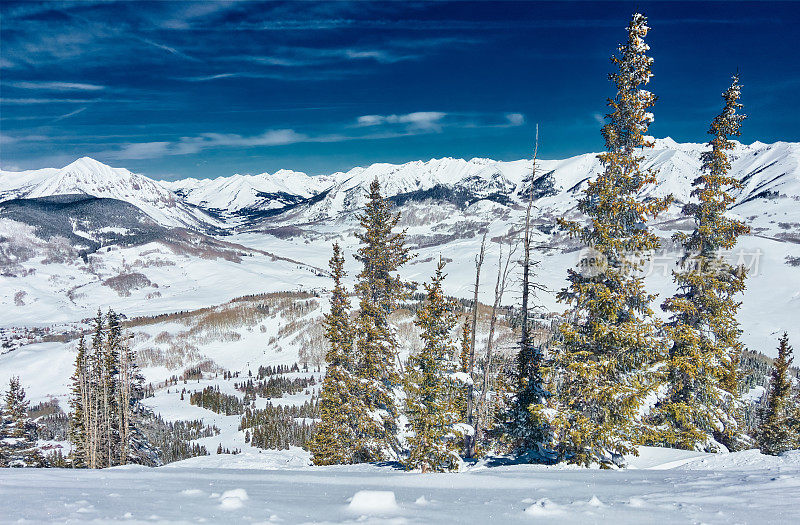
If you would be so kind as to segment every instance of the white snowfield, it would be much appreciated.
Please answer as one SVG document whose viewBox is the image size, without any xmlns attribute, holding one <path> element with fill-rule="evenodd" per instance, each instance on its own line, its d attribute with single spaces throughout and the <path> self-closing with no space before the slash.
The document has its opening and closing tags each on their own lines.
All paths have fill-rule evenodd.
<svg viewBox="0 0 800 525">
<path fill-rule="evenodd" d="M 303 457 L 302 451 L 200 457 L 158 468 L 132 466 L 96 471 L 60 469 L 0 469 L 0 523 L 102 523 L 121 521 L 128 523 L 387 523 L 391 524 L 510 523 L 631 523 L 788 524 L 800 522 L 800 451 L 772 459 L 751 451 L 714 456 L 661 449 L 643 448 L 641 457 L 632 460 L 632 468 L 614 471 L 522 465 L 488 467 L 482 463 L 455 474 L 424 474 L 400 471 L 390 466 L 281 467 L 276 456 Z"/>
</svg>

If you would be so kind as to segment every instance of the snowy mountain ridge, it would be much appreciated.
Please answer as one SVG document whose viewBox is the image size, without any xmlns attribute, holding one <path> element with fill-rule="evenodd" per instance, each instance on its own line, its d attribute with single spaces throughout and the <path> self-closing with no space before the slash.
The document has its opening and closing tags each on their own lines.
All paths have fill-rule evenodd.
<svg viewBox="0 0 800 525">
<path fill-rule="evenodd" d="M 0 202 L 14 198 L 30 198 L 75 193 L 114 198 L 131 203 L 162 225 L 196 227 L 202 224 L 233 227 L 243 224 L 242 216 L 272 216 L 304 204 L 303 221 L 315 221 L 334 218 L 363 206 L 369 184 L 377 177 L 384 195 L 389 197 L 416 194 L 433 198 L 441 197 L 444 190 L 468 204 L 485 199 L 508 203 L 528 194 L 532 166 L 530 160 L 506 161 L 478 158 L 467 160 L 447 157 L 399 164 L 378 163 L 328 175 L 310 176 L 302 172 L 287 170 L 251 175 L 238 174 L 210 179 L 187 178 L 174 181 L 156 181 L 123 168 L 113 168 L 88 157 L 83 157 L 60 169 L 49 168 L 19 172 L 0 171 Z M 748 145 L 738 143 L 732 154 L 733 164 L 731 174 L 743 182 L 744 188 L 736 193 L 736 205 L 741 204 L 759 193 L 770 192 L 786 195 L 800 195 L 800 143 L 777 142 L 773 144 L 755 143 Z M 656 170 L 658 184 L 646 190 L 646 195 L 659 196 L 672 194 L 680 204 L 690 200 L 691 183 L 700 171 L 700 156 L 706 144 L 678 143 L 669 137 L 654 140 L 655 148 L 642 150 L 646 167 Z M 563 159 L 538 160 L 533 192 L 537 199 L 563 194 L 576 194 L 583 184 L 603 169 L 596 152 Z M 563 209 L 566 203 L 558 197 L 554 203 Z"/>
<path fill-rule="evenodd" d="M 202 179 L 188 178 L 175 181 L 161 181 L 162 185 L 184 199 L 189 203 L 202 208 L 226 212 L 238 212 L 242 210 L 253 209 L 267 210 L 278 209 L 312 197 L 327 189 L 331 184 L 330 178 L 324 176 L 312 177 L 304 173 L 290 170 L 279 170 L 272 174 L 245 175 L 237 174 L 225 177 L 221 176 L 213 179 Z"/>
<path fill-rule="evenodd" d="M 177 196 L 152 179 L 129 171 L 123 168 L 113 168 L 89 157 L 82 157 L 60 169 L 49 168 L 19 172 L 0 171 L 0 202 L 16 199 L 31 199 L 61 195 L 83 194 L 95 197 L 116 199 L 134 205 L 162 226 L 198 228 L 208 225 L 214 225 L 216 221 L 206 214 L 188 206 Z"/>
</svg>

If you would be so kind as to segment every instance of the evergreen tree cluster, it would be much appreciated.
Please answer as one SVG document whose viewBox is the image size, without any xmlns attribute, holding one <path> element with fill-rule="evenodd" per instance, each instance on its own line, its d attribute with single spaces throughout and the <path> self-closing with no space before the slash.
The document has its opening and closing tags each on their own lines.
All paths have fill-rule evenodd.
<svg viewBox="0 0 800 525">
<path fill-rule="evenodd" d="M 397 340 L 388 316 L 408 294 L 409 288 L 397 275 L 396 271 L 412 257 L 404 244 L 405 232 L 394 233 L 400 217 L 391 210 L 392 204 L 382 198 L 377 178 L 371 183 L 366 207 L 360 218 L 361 231 L 356 234 L 361 244 L 355 257 L 363 267 L 357 278 L 355 291 L 359 301 L 359 310 L 354 323 L 349 318 L 349 297 L 342 280 L 345 275 L 344 258 L 338 244 L 334 244 L 330 267 L 334 282 L 330 312 L 324 317 L 325 334 L 330 346 L 325 358 L 328 364 L 320 402 L 321 424 L 311 448 L 314 463 L 320 465 L 377 461 L 398 457 L 400 446 L 398 441 L 399 417 L 396 392 L 401 388 Z"/>
<path fill-rule="evenodd" d="M 404 243 L 405 232 L 394 232 L 400 216 L 390 210 L 390 203 L 381 197 L 379 181 L 375 180 L 370 186 L 368 202 L 360 219 L 362 230 L 356 235 L 361 243 L 355 258 L 363 267 L 357 278 L 355 290 L 360 305 L 355 320 L 351 320 L 349 295 L 344 285 L 344 257 L 338 244 L 334 244 L 330 267 L 334 282 L 330 311 L 324 318 L 325 335 L 330 345 L 325 359 L 328 365 L 320 396 L 320 421 L 310 445 L 313 461 L 316 465 L 357 463 L 399 458 L 408 468 L 429 471 L 453 470 L 459 463 L 458 449 L 463 445 L 462 409 L 459 404 L 459 395 L 465 388 L 453 377 L 460 369 L 458 352 L 450 337 L 462 308 L 457 302 L 445 298 L 442 288 L 444 265 L 441 261 L 430 284 L 425 284 L 424 302 L 415 309 L 415 325 L 421 330 L 424 348 L 408 359 L 401 375 L 397 339 L 388 318 L 409 296 L 410 285 L 399 278 L 396 271 L 412 257 Z M 400 414 L 407 416 L 409 434 L 407 451 L 401 441 Z"/>
<path fill-rule="evenodd" d="M 207 447 L 191 442 L 199 439 L 219 435 L 220 429 L 212 425 L 206 425 L 200 420 L 167 422 L 159 415 L 148 413 L 143 415 L 139 423 L 140 429 L 155 454 L 151 457 L 151 461 L 147 463 L 150 467 L 170 463 L 197 456 L 208 455 Z"/>
<path fill-rule="evenodd" d="M 275 406 L 270 403 L 263 409 L 255 409 L 247 408 L 241 420 L 239 430 L 247 431 L 245 440 L 255 447 L 266 449 L 283 449 L 288 450 L 291 445 L 307 449 L 310 440 L 315 431 L 316 424 L 312 421 L 319 416 L 319 403 L 314 399 L 301 405 L 279 405 Z M 303 420 L 298 422 L 298 418 Z"/>
<path fill-rule="evenodd" d="M 259 366 L 256 376 L 256 379 L 261 380 L 265 379 L 270 376 L 279 375 L 300 371 L 298 363 L 295 363 L 290 366 L 289 365 L 263 366 Z"/>
<path fill-rule="evenodd" d="M 246 395 L 245 399 L 253 400 L 257 397 L 268 398 L 277 398 L 281 397 L 285 394 L 292 395 L 311 388 L 317 384 L 313 376 L 308 378 L 303 377 L 299 378 L 289 378 L 282 376 L 271 376 L 266 379 L 258 380 L 248 379 L 246 382 L 234 384 L 235 388 Z"/>
<path fill-rule="evenodd" d="M 90 347 L 82 336 L 79 341 L 74 373 L 72 377 L 71 416 L 69 438 L 74 448 L 73 465 L 78 467 L 99 468 L 125 464 L 132 461 L 139 462 L 151 454 L 151 448 L 136 427 L 139 409 L 138 402 L 143 396 L 143 381 L 135 362 L 135 356 L 122 329 L 120 318 L 112 309 L 105 315 L 99 310 L 93 321 L 94 327 Z"/>
<path fill-rule="evenodd" d="M 61 409 L 57 400 L 53 399 L 29 407 L 28 416 L 33 420 L 36 425 L 36 432 L 37 436 L 40 440 L 53 441 L 67 441 L 69 432 L 70 417 Z"/>
<path fill-rule="evenodd" d="M 208 409 L 218 414 L 231 415 L 239 415 L 243 414 L 247 405 L 236 396 L 220 392 L 219 386 L 209 386 L 200 391 L 192 392 L 189 399 L 190 404 Z"/>
<path fill-rule="evenodd" d="M 333 283 L 330 312 L 324 319 L 328 363 L 320 401 L 320 422 L 310 447 L 314 464 L 338 464 L 400 458 L 408 468 L 435 471 L 457 468 L 459 439 L 467 457 L 473 457 L 481 440 L 490 447 L 502 443 L 522 461 L 567 462 L 583 465 L 624 466 L 624 455 L 637 454 L 637 446 L 647 444 L 703 451 L 735 450 L 748 445 L 741 397 L 743 384 L 753 382 L 752 374 L 743 378 L 743 358 L 750 360 L 739 339 L 741 333 L 736 317 L 747 275 L 743 267 L 731 265 L 720 254 L 735 247 L 738 237 L 750 231 L 746 224 L 725 214 L 740 183 L 728 175 L 731 166 L 730 151 L 744 119 L 738 75 L 723 94 L 724 107 L 708 129 L 711 136 L 684 215 L 695 223 L 692 231 L 678 233 L 674 239 L 684 251 L 672 276 L 679 291 L 660 306 L 670 317 L 662 323 L 653 312 L 656 295 L 646 290 L 644 270 L 661 240 L 647 225 L 671 204 L 672 196 L 656 198 L 648 193 L 656 182 L 655 173 L 644 166 L 643 148 L 654 147 L 648 132 L 656 96 L 645 88 L 653 76 L 646 17 L 635 13 L 627 28 L 627 39 L 611 59 L 616 69 L 608 76 L 616 88 L 602 132 L 607 150 L 599 157 L 604 170 L 587 183 L 578 205 L 586 221 L 559 220 L 560 227 L 585 247 L 578 268 L 568 270 L 568 284 L 556 297 L 569 308 L 548 339 L 546 326 L 538 326 L 529 309 L 536 289 L 529 214 L 524 225 L 522 307 L 513 324 L 522 333 L 514 367 L 492 354 L 491 347 L 505 281 L 499 273 L 486 357 L 475 356 L 476 309 L 457 329 L 459 305 L 445 299 L 441 287 L 444 276 L 441 262 L 414 311 L 424 346 L 400 366 L 396 338 L 387 316 L 408 297 L 408 285 L 401 281 L 396 271 L 411 258 L 402 233 L 392 232 L 399 218 L 381 197 L 377 179 L 370 186 L 368 202 L 360 218 L 359 247 L 356 257 L 362 268 L 356 279 L 357 310 L 354 321 L 350 315 L 350 297 L 344 285 L 344 255 L 336 243 L 330 263 Z M 768 400 L 760 416 L 758 440 L 763 451 L 774 454 L 797 445 L 799 411 L 788 374 L 790 348 L 784 337 L 771 379 Z M 407 439 L 401 439 L 399 399 L 407 423 Z M 484 247 L 476 259 L 476 303 Z M 462 333 L 459 348 L 450 340 L 453 330 Z M 531 185 L 528 214 L 535 196 Z M 474 385 L 480 385 L 481 394 L 476 398 Z M 531 181 L 537 169 L 535 152 Z"/>
</svg>

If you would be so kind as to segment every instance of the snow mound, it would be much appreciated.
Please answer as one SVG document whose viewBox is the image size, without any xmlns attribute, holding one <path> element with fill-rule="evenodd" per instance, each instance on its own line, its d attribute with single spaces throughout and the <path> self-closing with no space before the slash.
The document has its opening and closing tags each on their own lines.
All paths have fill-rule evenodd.
<svg viewBox="0 0 800 525">
<path fill-rule="evenodd" d="M 605 507 L 606 505 L 595 495 L 594 494 L 590 500 L 589 500 L 588 504 L 589 506 L 598 507 Z"/>
<path fill-rule="evenodd" d="M 348 510 L 361 514 L 381 514 L 398 512 L 400 509 L 396 501 L 395 494 L 393 491 L 381 491 L 363 490 L 355 493 L 351 501 L 348 506 Z"/>
<path fill-rule="evenodd" d="M 220 503 L 219 508 L 227 510 L 234 510 L 243 507 L 245 501 L 249 499 L 248 495 L 245 489 L 240 488 L 226 491 L 220 496 Z"/>
<path fill-rule="evenodd" d="M 564 513 L 563 508 L 559 505 L 546 498 L 542 499 L 538 500 L 532 505 L 525 509 L 525 513 L 530 516 L 541 517 L 556 516 Z"/>
<path fill-rule="evenodd" d="M 752 449 L 739 452 L 730 453 L 712 454 L 695 461 L 691 461 L 677 468 L 681 470 L 740 470 L 784 468 L 788 467 L 795 468 L 800 467 L 800 450 L 791 451 L 777 456 L 764 455 L 758 449 Z"/>
</svg>

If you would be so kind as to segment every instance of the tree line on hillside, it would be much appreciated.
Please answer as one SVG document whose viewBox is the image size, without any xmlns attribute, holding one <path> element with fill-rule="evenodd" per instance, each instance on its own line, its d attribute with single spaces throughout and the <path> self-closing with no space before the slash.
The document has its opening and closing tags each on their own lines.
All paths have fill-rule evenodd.
<svg viewBox="0 0 800 525">
<path fill-rule="evenodd" d="M 539 287 L 534 278 L 530 216 L 534 193 L 531 187 L 522 235 L 522 303 L 516 366 L 504 371 L 492 363 L 496 313 L 504 290 L 512 248 L 500 256 L 486 353 L 476 368 L 475 340 L 479 288 L 486 239 L 476 259 L 473 311 L 462 321 L 460 345 L 451 338 L 459 323 L 458 306 L 443 295 L 444 264 L 440 261 L 414 318 L 424 344 L 402 364 L 389 316 L 412 289 L 396 272 L 413 257 L 404 243 L 405 231 L 395 231 L 400 217 L 382 197 L 377 179 L 370 185 L 368 201 L 360 217 L 359 248 L 354 258 L 361 264 L 354 291 L 358 304 L 354 320 L 350 316 L 350 295 L 344 284 L 344 254 L 335 242 L 330 265 L 333 282 L 330 312 L 324 318 L 328 365 L 320 399 L 321 420 L 310 446 L 315 465 L 342 464 L 398 459 L 409 469 L 439 471 L 456 469 L 461 458 L 475 457 L 481 447 L 509 452 L 522 461 L 550 463 L 563 462 L 604 467 L 623 466 L 625 455 L 636 454 L 639 444 L 715 452 L 757 445 L 767 454 L 800 446 L 800 403 L 787 374 L 791 349 L 783 336 L 757 433 L 747 436 L 742 421 L 741 357 L 744 350 L 736 317 L 748 273 L 744 267 L 731 265 L 722 255 L 750 228 L 725 213 L 740 182 L 729 176 L 731 137 L 739 136 L 742 120 L 738 74 L 723 95 L 724 110 L 711 122 L 709 148 L 701 157 L 702 167 L 691 187 L 694 200 L 682 210 L 694 223 L 693 231 L 673 236 L 684 251 L 672 276 L 678 291 L 660 305 L 669 318 L 663 323 L 654 314 L 655 295 L 647 291 L 642 270 L 661 241 L 647 225 L 670 205 L 673 197 L 645 198 L 642 192 L 656 182 L 654 171 L 645 168 L 640 150 L 654 146 L 647 134 L 656 97 L 644 88 L 652 77 L 646 17 L 635 13 L 627 28 L 628 38 L 611 60 L 616 67 L 610 77 L 616 88 L 602 132 L 607 150 L 599 156 L 605 170 L 587 184 L 578 206 L 587 221 L 558 220 L 560 228 L 583 244 L 585 256 L 567 275 L 568 284 L 557 296 L 568 309 L 546 344 L 532 337 L 531 299 Z"/>
</svg>

